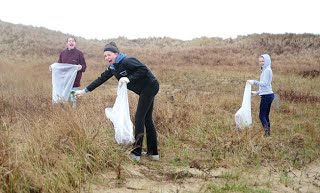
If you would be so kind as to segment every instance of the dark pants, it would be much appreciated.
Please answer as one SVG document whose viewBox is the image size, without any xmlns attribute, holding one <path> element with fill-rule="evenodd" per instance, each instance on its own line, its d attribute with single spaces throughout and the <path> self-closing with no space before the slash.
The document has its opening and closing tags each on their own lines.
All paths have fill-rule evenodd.
<svg viewBox="0 0 320 193">
<path fill-rule="evenodd" d="M 260 110 L 259 117 L 263 127 L 266 133 L 265 133 L 266 135 L 270 135 L 270 123 L 269 116 L 272 102 L 274 98 L 274 94 L 269 94 L 265 95 L 261 95 Z"/>
<path fill-rule="evenodd" d="M 157 139 L 157 135 L 155 127 L 153 121 L 152 116 L 154 104 L 154 99 L 159 90 L 159 82 L 155 81 L 145 87 L 141 92 L 139 96 L 139 99 L 137 109 L 135 116 L 135 141 L 134 148 L 132 152 L 133 153 L 138 156 L 142 155 L 141 154 L 144 134 L 144 127 L 146 127 L 147 149 L 147 153 L 150 155 L 158 155 Z"/>
</svg>

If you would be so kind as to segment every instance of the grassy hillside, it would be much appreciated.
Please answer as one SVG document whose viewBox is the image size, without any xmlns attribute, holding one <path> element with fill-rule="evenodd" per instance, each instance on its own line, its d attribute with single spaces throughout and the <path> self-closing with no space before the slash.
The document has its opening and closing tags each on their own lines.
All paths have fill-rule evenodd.
<svg viewBox="0 0 320 193">
<path fill-rule="evenodd" d="M 319 192 L 320 182 L 319 178 L 320 136 L 320 86 L 319 82 L 320 60 L 320 36 L 309 34 L 255 34 L 234 39 L 200 38 L 189 41 L 184 41 L 167 38 L 153 38 L 130 40 L 123 37 L 110 40 L 89 40 L 79 37 L 77 47 L 84 52 L 89 67 L 83 76 L 81 87 L 85 87 L 103 71 L 107 65 L 103 59 L 102 47 L 109 41 L 115 41 L 123 52 L 136 57 L 148 65 L 160 81 L 160 91 L 156 98 L 154 116 L 158 134 L 161 162 L 151 162 L 144 158 L 139 164 L 132 162 L 126 157 L 130 149 L 116 145 L 114 138 L 114 130 L 110 121 L 105 118 L 104 109 L 113 105 L 116 95 L 116 80 L 112 79 L 92 92 L 80 98 L 77 109 L 73 109 L 68 106 L 59 107 L 51 105 L 51 76 L 47 66 L 57 61 L 59 53 L 65 46 L 66 34 L 42 28 L 0 22 L 0 192 L 189 192 Z M 264 138 L 258 117 L 259 97 L 252 98 L 253 127 L 242 132 L 235 130 L 234 115 L 241 105 L 243 92 L 246 79 L 259 79 L 258 55 L 268 52 L 271 56 L 274 76 L 273 88 L 281 97 L 279 108 L 274 105 L 271 113 L 272 129 L 270 138 Z M 130 113 L 133 119 L 137 101 L 137 96 L 129 92 Z M 128 185 L 137 178 L 150 181 L 150 185 L 145 188 L 140 180 L 134 185 Z M 195 182 L 193 187 L 187 186 L 191 179 Z M 167 188 L 166 184 L 173 184 Z"/>
</svg>

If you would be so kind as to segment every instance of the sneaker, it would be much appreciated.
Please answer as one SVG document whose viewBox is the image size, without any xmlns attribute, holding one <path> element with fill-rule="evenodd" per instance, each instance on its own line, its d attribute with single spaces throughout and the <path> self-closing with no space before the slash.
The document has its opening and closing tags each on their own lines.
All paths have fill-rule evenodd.
<svg viewBox="0 0 320 193">
<path fill-rule="evenodd" d="M 269 137 L 270 135 L 270 129 L 265 129 L 264 137 Z"/>
<path fill-rule="evenodd" d="M 142 152 L 141 155 L 145 156 L 154 161 L 159 161 L 160 159 L 159 155 L 150 155 L 146 152 Z"/>
<path fill-rule="evenodd" d="M 160 160 L 159 155 L 151 155 L 147 156 L 152 160 L 155 161 L 159 161 Z"/>
<path fill-rule="evenodd" d="M 132 153 L 130 153 L 129 158 L 134 161 L 139 162 L 140 160 L 140 156 L 138 156 Z"/>
</svg>

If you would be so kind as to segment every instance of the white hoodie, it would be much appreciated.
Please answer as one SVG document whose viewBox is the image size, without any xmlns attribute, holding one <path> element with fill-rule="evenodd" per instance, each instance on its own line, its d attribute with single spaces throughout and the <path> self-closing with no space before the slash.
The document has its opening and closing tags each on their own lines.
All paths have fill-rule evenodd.
<svg viewBox="0 0 320 193">
<path fill-rule="evenodd" d="M 258 93 L 260 96 L 263 95 L 271 94 L 273 93 L 272 88 L 272 77 L 273 75 L 271 67 L 271 59 L 269 55 L 268 54 L 264 54 L 260 56 L 263 57 L 265 62 L 263 66 L 262 67 L 262 71 L 260 76 L 260 80 L 259 81 L 255 80 L 254 83 L 254 84 L 259 86 L 259 90 Z"/>
</svg>

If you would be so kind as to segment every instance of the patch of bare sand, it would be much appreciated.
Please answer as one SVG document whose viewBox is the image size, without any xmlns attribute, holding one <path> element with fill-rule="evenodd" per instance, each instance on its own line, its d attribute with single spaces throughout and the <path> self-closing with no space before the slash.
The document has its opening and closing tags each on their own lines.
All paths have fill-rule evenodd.
<svg viewBox="0 0 320 193">
<path fill-rule="evenodd" d="M 136 192 L 143 193 L 148 193 L 152 192 L 156 193 L 171 192 L 200 192 L 207 185 L 208 181 L 202 178 L 206 176 L 200 171 L 196 169 L 192 169 L 184 170 L 182 169 L 174 171 L 168 171 L 164 174 L 164 170 L 151 169 L 145 165 L 137 164 L 135 165 L 130 165 L 126 166 L 124 173 L 124 179 L 117 179 L 115 173 L 116 172 L 110 172 L 101 176 L 99 182 L 100 183 L 91 184 L 90 187 L 86 187 L 86 192 L 105 193 L 121 193 L 125 192 L 130 193 Z"/>
<path fill-rule="evenodd" d="M 141 164 L 129 164 L 123 168 L 120 179 L 117 179 L 116 172 L 110 172 L 100 175 L 95 182 L 88 185 L 83 189 L 83 192 L 106 193 L 120 193 L 124 192 L 129 193 L 137 192 L 141 193 L 188 192 L 206 192 L 208 185 L 214 185 L 222 188 L 227 183 L 245 184 L 245 185 L 254 189 L 261 189 L 275 193 L 279 192 L 284 193 L 320 193 L 320 161 L 316 161 L 300 170 L 295 170 L 279 171 L 271 167 L 262 167 L 258 169 L 250 169 L 246 170 L 235 168 L 217 168 L 205 171 L 192 168 L 165 168 L 160 162 L 155 165 L 153 163 L 149 162 Z M 229 179 L 225 174 L 227 173 L 239 173 L 239 179 Z"/>
<path fill-rule="evenodd" d="M 320 160 L 318 160 L 301 169 L 294 169 L 286 168 L 281 170 L 270 167 L 264 167 L 259 169 L 259 171 L 253 171 L 253 169 L 248 170 L 246 177 L 248 182 L 252 185 L 256 187 L 264 187 L 272 191 L 272 193 L 320 193 Z"/>
</svg>

